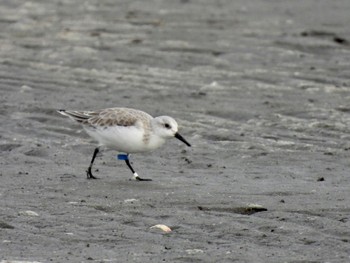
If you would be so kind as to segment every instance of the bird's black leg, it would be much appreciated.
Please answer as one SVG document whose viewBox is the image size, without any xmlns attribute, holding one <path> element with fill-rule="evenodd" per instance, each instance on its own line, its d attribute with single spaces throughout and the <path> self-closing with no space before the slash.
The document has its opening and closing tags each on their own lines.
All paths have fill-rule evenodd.
<svg viewBox="0 0 350 263">
<path fill-rule="evenodd" d="M 88 168 L 87 172 L 86 170 L 87 174 L 87 179 L 98 179 L 97 177 L 93 176 L 93 175 L 91 171 L 93 163 L 99 151 L 99 147 L 96 147 L 94 151 L 92 159 L 89 167 Z"/>
<path fill-rule="evenodd" d="M 139 176 L 135 171 L 131 165 L 128 158 L 126 158 L 125 161 L 127 165 L 132 172 L 134 176 L 135 179 L 139 181 L 152 181 L 152 179 L 146 179 L 139 177 Z"/>
</svg>

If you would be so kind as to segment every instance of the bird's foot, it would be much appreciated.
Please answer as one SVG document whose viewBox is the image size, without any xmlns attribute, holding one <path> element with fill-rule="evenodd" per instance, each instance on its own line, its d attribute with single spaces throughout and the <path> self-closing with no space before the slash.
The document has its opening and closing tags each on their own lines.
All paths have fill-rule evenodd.
<svg viewBox="0 0 350 263">
<path fill-rule="evenodd" d="M 87 174 L 87 179 L 99 179 L 93 175 L 91 171 L 91 170 L 90 166 L 86 172 Z"/>
<path fill-rule="evenodd" d="M 152 181 L 152 179 L 146 178 L 136 177 L 135 179 L 138 181 Z"/>
<path fill-rule="evenodd" d="M 134 175 L 134 179 L 138 181 L 152 181 L 152 179 L 142 178 L 135 172 Z"/>
</svg>

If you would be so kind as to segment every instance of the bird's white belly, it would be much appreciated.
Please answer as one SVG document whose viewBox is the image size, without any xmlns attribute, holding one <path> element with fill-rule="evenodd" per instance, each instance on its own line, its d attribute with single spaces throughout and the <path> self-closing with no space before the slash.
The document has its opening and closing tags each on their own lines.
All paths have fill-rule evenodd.
<svg viewBox="0 0 350 263">
<path fill-rule="evenodd" d="M 86 132 L 92 137 L 99 142 L 99 145 L 114 149 L 120 152 L 129 153 L 133 153 L 149 151 L 153 150 L 161 146 L 164 142 L 164 140 L 155 138 L 151 138 L 151 140 L 147 141 L 144 140 L 144 131 L 134 126 L 127 127 L 121 126 L 115 126 L 117 127 L 99 128 L 85 128 Z"/>
</svg>

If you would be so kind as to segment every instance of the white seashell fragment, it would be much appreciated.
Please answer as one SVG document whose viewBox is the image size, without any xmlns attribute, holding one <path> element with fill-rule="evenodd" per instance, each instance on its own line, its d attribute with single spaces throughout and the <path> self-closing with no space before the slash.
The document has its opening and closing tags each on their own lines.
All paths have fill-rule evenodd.
<svg viewBox="0 0 350 263">
<path fill-rule="evenodd" d="M 158 228 L 167 233 L 172 231 L 169 227 L 163 224 L 159 224 L 155 225 L 149 228 L 152 228 L 150 229 Z"/>
<path fill-rule="evenodd" d="M 26 85 L 22 85 L 24 86 L 21 86 L 20 91 L 21 93 L 29 91 L 32 91 L 34 89 L 31 87 Z"/>
<path fill-rule="evenodd" d="M 21 211 L 20 214 L 22 215 L 35 217 L 39 216 L 39 214 L 33 211 L 28 210 L 26 211 Z"/>
<path fill-rule="evenodd" d="M 247 207 L 252 208 L 263 208 L 263 206 L 259 204 L 258 204 L 251 203 L 247 205 Z"/>
</svg>

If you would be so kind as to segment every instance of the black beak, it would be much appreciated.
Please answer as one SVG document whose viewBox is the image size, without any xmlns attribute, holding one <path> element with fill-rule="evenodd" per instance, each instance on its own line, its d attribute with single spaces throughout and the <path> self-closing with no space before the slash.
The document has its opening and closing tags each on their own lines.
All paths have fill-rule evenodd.
<svg viewBox="0 0 350 263">
<path fill-rule="evenodd" d="M 178 139 L 184 143 L 188 146 L 191 147 L 190 143 L 188 143 L 177 131 L 174 136 L 174 137 Z"/>
</svg>

